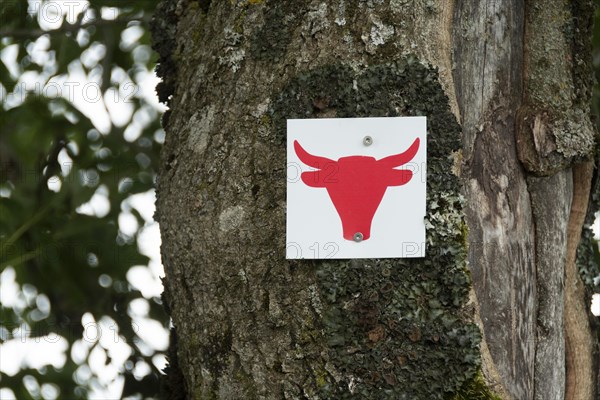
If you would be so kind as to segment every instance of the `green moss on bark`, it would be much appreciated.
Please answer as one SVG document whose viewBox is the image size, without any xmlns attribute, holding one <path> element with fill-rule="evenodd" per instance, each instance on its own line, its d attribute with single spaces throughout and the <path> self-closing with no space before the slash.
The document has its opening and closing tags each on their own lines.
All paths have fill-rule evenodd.
<svg viewBox="0 0 600 400">
<path fill-rule="evenodd" d="M 478 373 L 475 377 L 465 383 L 455 394 L 448 398 L 448 400 L 503 400 L 498 396 L 496 395 L 488 389 L 481 373 Z"/>
<path fill-rule="evenodd" d="M 466 244 L 464 240 L 464 220 L 460 181 L 453 173 L 453 155 L 461 149 L 460 127 L 449 108 L 448 100 L 438 81 L 438 71 L 423 65 L 413 58 L 406 58 L 395 62 L 356 70 L 344 65 L 332 65 L 314 70 L 295 78 L 276 96 L 271 113 L 280 144 L 285 143 L 285 121 L 290 118 L 345 117 L 428 116 L 427 215 L 427 257 L 419 259 L 393 259 L 322 261 L 301 261 L 300 268 L 314 268 L 323 305 L 321 325 L 327 345 L 329 361 L 339 374 L 315 374 L 315 384 L 323 398 L 400 399 L 444 399 L 467 386 L 484 398 L 488 392 L 483 384 L 480 391 L 472 384 L 480 368 L 479 344 L 481 339 L 479 329 L 471 322 L 472 312 L 466 304 L 471 281 L 466 266 Z"/>
<path fill-rule="evenodd" d="M 256 60 L 267 61 L 277 61 L 285 55 L 288 47 L 292 41 L 293 31 L 297 25 L 297 19 L 306 12 L 307 2 L 294 2 L 290 3 L 277 0 L 268 2 L 265 6 L 265 22 L 254 36 L 250 50 L 250 56 Z"/>
</svg>

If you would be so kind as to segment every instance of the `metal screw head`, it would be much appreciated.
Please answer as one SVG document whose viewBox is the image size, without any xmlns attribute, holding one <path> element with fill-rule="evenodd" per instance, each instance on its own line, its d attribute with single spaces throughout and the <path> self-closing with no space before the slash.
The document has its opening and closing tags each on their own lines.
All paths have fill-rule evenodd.
<svg viewBox="0 0 600 400">
<path fill-rule="evenodd" d="M 353 239 L 356 242 L 361 242 L 363 239 L 363 234 L 359 232 L 358 232 L 354 234 Z"/>
<path fill-rule="evenodd" d="M 363 144 L 366 146 L 370 146 L 373 142 L 373 140 L 371 136 L 365 136 L 363 139 Z"/>
</svg>

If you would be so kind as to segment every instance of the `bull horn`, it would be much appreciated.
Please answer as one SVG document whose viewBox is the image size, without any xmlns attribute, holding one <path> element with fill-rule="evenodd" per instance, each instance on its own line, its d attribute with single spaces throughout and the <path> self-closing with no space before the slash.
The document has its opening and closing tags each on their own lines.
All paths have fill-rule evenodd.
<svg viewBox="0 0 600 400">
<path fill-rule="evenodd" d="M 296 139 L 294 142 L 294 148 L 297 155 L 301 161 L 305 164 L 309 166 L 317 169 L 321 169 L 325 167 L 329 163 L 336 163 L 333 160 L 323 157 L 313 155 L 304 150 Z"/>
<path fill-rule="evenodd" d="M 412 160 L 418 151 L 420 142 L 419 138 L 416 138 L 412 144 L 407 150 L 402 153 L 393 155 L 383 158 L 378 161 L 378 164 L 385 168 L 392 168 L 400 166 Z"/>
</svg>

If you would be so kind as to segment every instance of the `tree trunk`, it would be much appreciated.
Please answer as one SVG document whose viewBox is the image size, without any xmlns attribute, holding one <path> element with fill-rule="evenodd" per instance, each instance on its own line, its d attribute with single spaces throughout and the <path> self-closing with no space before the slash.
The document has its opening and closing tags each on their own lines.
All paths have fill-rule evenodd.
<svg viewBox="0 0 600 400">
<path fill-rule="evenodd" d="M 288 1 L 208 1 L 162 2 L 157 11 L 153 35 L 160 62 L 159 96 L 171 106 L 162 122 L 167 132 L 158 184 L 157 216 L 161 226 L 166 299 L 177 333 L 177 363 L 184 376 L 186 398 L 257 399 L 445 399 L 449 398 L 556 399 L 595 399 L 597 342 L 575 256 L 590 198 L 593 165 L 590 159 L 597 137 L 590 121 L 592 1 L 537 0 L 455 1 L 448 0 Z M 424 259 L 285 261 L 286 118 L 417 116 L 428 117 L 427 255 Z"/>
</svg>

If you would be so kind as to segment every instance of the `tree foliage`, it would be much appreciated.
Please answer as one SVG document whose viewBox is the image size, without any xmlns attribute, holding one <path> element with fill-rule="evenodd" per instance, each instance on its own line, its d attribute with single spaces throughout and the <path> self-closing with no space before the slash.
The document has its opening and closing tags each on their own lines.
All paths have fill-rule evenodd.
<svg viewBox="0 0 600 400">
<path fill-rule="evenodd" d="M 147 27 L 155 2 L 150 0 L 127 2 L 107 0 L 89 2 L 17 1 L 3 1 L 0 11 L 0 96 L 0 243 L 0 302 L 0 350 L 23 340 L 57 347 L 66 342 L 64 363 L 36 367 L 24 363 L 15 375 L 1 373 L 0 388 L 10 388 L 18 399 L 56 398 L 85 398 L 123 380 L 123 396 L 147 397 L 156 393 L 159 373 L 155 365 L 157 349 L 139 338 L 152 332 L 140 332 L 136 317 L 152 318 L 165 328 L 168 322 L 159 299 L 143 294 L 133 280 L 132 266 L 146 266 L 150 259 L 138 249 L 137 239 L 149 222 L 142 209 L 132 205 L 132 196 L 150 192 L 153 187 L 159 149 L 163 139 L 156 106 L 145 93 L 155 61 Z M 98 364 L 106 370 L 117 370 L 121 378 L 108 382 L 97 374 Z M 113 342 L 127 343 L 125 347 L 112 348 Z M 11 287 L 18 288 L 10 301 Z M 114 357 L 124 359 L 115 365 Z M 18 361 L 2 359 L 2 363 Z"/>
</svg>

